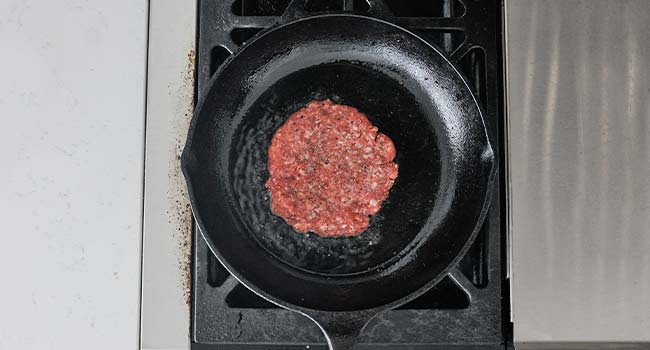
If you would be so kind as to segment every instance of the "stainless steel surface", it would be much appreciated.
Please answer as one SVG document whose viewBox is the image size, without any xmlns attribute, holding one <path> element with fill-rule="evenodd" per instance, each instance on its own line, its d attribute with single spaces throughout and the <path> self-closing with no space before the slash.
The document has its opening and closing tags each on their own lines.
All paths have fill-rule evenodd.
<svg viewBox="0 0 650 350">
<path fill-rule="evenodd" d="M 141 349 L 170 349 L 178 350 L 189 349 L 190 342 L 189 333 L 190 322 L 189 305 L 190 280 L 189 271 L 191 239 L 191 218 L 184 180 L 180 171 L 180 153 L 184 145 L 193 106 L 194 82 L 194 53 L 196 30 L 196 1 L 150 0 L 147 94 L 143 252 L 141 330 Z"/>
<path fill-rule="evenodd" d="M 589 0 L 582 1 L 511 0 L 506 3 L 508 111 L 509 119 L 509 162 L 512 250 L 513 304 L 515 341 L 524 347 L 540 342 L 638 342 L 629 346 L 650 348 L 650 330 L 650 0 L 629 1 Z"/>
</svg>

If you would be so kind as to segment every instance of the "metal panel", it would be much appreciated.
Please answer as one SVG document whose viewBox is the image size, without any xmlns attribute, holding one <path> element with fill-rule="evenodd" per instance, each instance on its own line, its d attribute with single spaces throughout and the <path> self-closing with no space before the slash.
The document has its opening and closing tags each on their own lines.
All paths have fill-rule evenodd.
<svg viewBox="0 0 650 350">
<path fill-rule="evenodd" d="M 522 346 L 537 342 L 650 342 L 650 20 L 650 1 L 617 1 L 597 0 L 581 1 L 517 0 L 506 2 L 508 111 L 509 119 L 509 163 L 512 251 L 513 301 L 515 341 Z M 650 344 L 635 344 L 647 348 Z"/>
<path fill-rule="evenodd" d="M 152 0 L 150 5 L 146 133 L 143 252 L 141 335 L 141 349 L 189 349 L 189 297 L 190 279 L 191 215 L 184 182 L 180 169 L 180 153 L 184 145 L 193 106 L 194 86 L 194 53 L 196 26 L 196 1 Z"/>
</svg>

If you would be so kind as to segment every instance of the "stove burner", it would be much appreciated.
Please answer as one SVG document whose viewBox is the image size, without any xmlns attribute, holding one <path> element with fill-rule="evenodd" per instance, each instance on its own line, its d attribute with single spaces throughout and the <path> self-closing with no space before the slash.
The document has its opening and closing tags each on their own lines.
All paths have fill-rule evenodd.
<svg viewBox="0 0 650 350">
<path fill-rule="evenodd" d="M 372 320 L 366 327 L 359 341 L 360 349 L 382 345 L 382 349 L 446 349 L 465 346 L 474 349 L 503 349 L 508 338 L 509 325 L 501 320 L 507 316 L 507 297 L 502 297 L 504 254 L 502 250 L 503 238 L 501 203 L 502 178 L 493 194 L 491 206 L 479 235 L 469 251 L 456 268 L 430 291 L 396 310 L 388 311 Z M 313 322 L 295 313 L 280 308 L 264 300 L 241 285 L 226 271 L 209 250 L 201 235 L 195 232 L 193 242 L 192 349 L 249 349 L 326 348 L 324 336 Z M 413 31 L 446 53 L 466 77 L 485 112 L 488 132 L 503 145 L 499 132 L 503 124 L 502 98 L 500 3 L 450 0 L 421 1 L 383 0 L 395 16 L 395 23 Z M 230 54 L 260 31 L 274 23 L 287 7 L 289 0 L 199 0 L 197 76 L 197 93 L 201 95 L 211 77 Z M 364 0 L 310 0 L 306 8 L 308 12 L 352 12 L 364 15 L 371 6 Z"/>
</svg>

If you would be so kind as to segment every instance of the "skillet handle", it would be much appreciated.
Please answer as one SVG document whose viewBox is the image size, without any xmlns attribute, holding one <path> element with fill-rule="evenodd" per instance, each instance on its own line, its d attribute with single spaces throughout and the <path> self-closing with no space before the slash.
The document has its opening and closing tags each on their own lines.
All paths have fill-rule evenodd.
<svg viewBox="0 0 650 350">
<path fill-rule="evenodd" d="M 306 6 L 307 0 L 292 0 L 288 5 L 281 17 L 281 22 L 286 22 L 306 17 L 308 16 L 308 12 L 306 10 Z"/>
<path fill-rule="evenodd" d="M 309 314 L 310 316 L 319 326 L 323 332 L 327 340 L 328 344 L 330 350 L 349 350 L 353 349 L 359 335 L 361 331 L 371 318 L 375 316 L 376 312 L 361 311 L 356 312 L 321 312 Z"/>
<path fill-rule="evenodd" d="M 368 14 L 374 17 L 381 18 L 379 19 L 389 20 L 395 16 L 386 4 L 384 0 L 369 0 L 368 2 L 370 6 L 368 10 Z"/>
</svg>

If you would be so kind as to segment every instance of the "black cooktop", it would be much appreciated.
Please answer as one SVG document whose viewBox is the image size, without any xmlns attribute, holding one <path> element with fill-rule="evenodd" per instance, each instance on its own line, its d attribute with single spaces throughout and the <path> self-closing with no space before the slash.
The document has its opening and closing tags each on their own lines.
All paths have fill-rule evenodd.
<svg viewBox="0 0 650 350">
<path fill-rule="evenodd" d="M 504 178 L 500 175 L 488 214 L 479 235 L 469 251 L 456 268 L 434 288 L 419 298 L 395 310 L 388 311 L 372 320 L 365 328 L 359 341 L 358 349 L 503 349 L 510 343 L 511 329 L 508 319 L 508 286 L 505 275 L 505 233 Z M 313 322 L 302 316 L 270 304 L 241 285 L 223 268 L 209 250 L 201 235 L 195 232 L 193 241 L 191 349 L 326 349 L 324 336 Z M 499 155 L 503 154 L 504 141 L 501 134 L 504 122 L 503 97 L 501 1 L 453 0 L 383 0 L 395 16 L 393 22 L 419 35 L 445 52 L 466 77 L 485 112 L 487 128 L 494 140 L 499 140 Z M 211 76 L 231 53 L 260 31 L 274 24 L 287 6 L 290 0 L 199 0 L 196 95 L 200 97 Z M 310 0 L 307 4 L 308 12 L 350 12 L 362 14 L 370 8 L 366 0 Z M 504 174 L 502 165 L 499 174 Z"/>
</svg>

